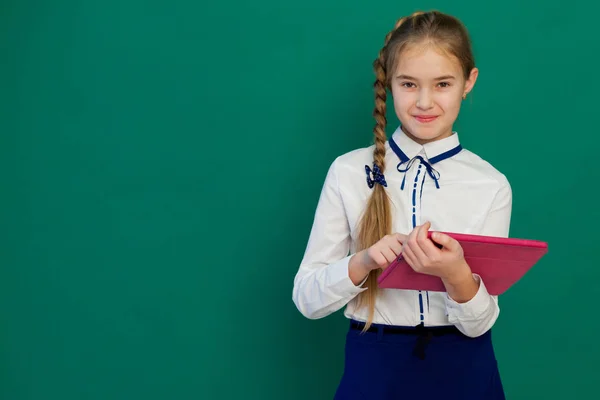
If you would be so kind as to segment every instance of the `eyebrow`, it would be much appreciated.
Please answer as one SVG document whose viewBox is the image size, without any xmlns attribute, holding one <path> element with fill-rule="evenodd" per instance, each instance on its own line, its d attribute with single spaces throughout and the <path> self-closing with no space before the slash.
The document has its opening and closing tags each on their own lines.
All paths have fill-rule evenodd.
<svg viewBox="0 0 600 400">
<path fill-rule="evenodd" d="M 410 76 L 401 74 L 397 76 L 397 79 L 417 80 L 419 79 Z M 450 75 L 446 75 L 435 78 L 434 80 L 443 80 L 456 79 L 454 76 Z"/>
</svg>

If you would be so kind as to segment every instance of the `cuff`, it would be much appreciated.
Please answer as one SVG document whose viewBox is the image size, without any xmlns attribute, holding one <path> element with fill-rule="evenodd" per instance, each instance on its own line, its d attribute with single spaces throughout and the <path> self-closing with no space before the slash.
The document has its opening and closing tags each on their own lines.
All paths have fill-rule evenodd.
<svg viewBox="0 0 600 400">
<path fill-rule="evenodd" d="M 331 288 L 337 295 L 344 297 L 350 295 L 355 295 L 366 290 L 368 288 L 362 286 L 368 277 L 365 278 L 359 285 L 355 285 L 349 277 L 349 261 L 352 256 L 351 255 L 329 265 L 328 272 L 328 282 L 327 286 Z"/>
<path fill-rule="evenodd" d="M 477 274 L 473 274 L 474 277 L 479 284 L 479 289 L 472 299 L 464 303 L 458 303 L 447 294 L 446 295 L 446 304 L 449 320 L 454 323 L 460 320 L 471 320 L 476 319 L 483 314 L 484 314 L 489 307 L 492 300 L 481 277 Z"/>
</svg>

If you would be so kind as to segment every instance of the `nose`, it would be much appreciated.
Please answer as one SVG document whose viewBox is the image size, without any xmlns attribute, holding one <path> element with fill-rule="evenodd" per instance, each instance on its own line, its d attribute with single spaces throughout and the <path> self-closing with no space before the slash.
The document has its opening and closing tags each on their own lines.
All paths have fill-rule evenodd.
<svg viewBox="0 0 600 400">
<path fill-rule="evenodd" d="M 417 98 L 416 106 L 420 109 L 424 110 L 431 109 L 433 106 L 433 99 L 430 92 L 426 89 L 419 90 L 419 94 Z"/>
</svg>

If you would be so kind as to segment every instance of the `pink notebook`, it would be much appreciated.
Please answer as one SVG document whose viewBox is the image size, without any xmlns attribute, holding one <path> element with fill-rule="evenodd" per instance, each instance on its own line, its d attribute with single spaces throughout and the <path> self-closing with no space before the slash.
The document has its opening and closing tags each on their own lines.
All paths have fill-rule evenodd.
<svg viewBox="0 0 600 400">
<path fill-rule="evenodd" d="M 476 273 L 481 276 L 489 293 L 493 295 L 499 295 L 503 293 L 525 275 L 548 251 L 548 246 L 546 242 L 532 240 L 494 237 L 443 232 L 460 242 L 465 254 L 465 258 L 473 273 Z M 385 288 L 436 291 L 445 292 L 446 290 L 440 278 L 415 272 L 401 256 L 385 269 L 378 279 L 378 287 Z"/>
</svg>

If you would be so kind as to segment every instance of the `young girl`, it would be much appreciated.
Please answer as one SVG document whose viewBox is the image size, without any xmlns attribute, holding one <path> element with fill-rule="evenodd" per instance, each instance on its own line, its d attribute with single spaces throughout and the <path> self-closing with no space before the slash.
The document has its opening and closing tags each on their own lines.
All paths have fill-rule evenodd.
<svg viewBox="0 0 600 400">
<path fill-rule="evenodd" d="M 344 372 L 335 399 L 435 399 L 486 400 L 505 399 L 491 339 L 491 329 L 499 315 L 498 298 L 489 294 L 481 277 L 471 272 L 458 242 L 440 231 L 508 237 L 512 202 L 511 188 L 505 176 L 475 154 L 461 147 L 458 134 L 452 129 L 462 103 L 473 87 L 478 76 L 467 31 L 457 18 L 438 12 L 419 12 L 398 21 L 375 62 L 375 145 L 341 155 L 331 165 L 325 180 L 305 254 L 294 281 L 293 300 L 301 313 L 311 319 L 322 318 L 346 306 L 344 314 L 351 322 L 347 335 Z M 377 288 L 377 276 L 401 254 L 415 271 L 439 277 L 445 285 L 446 293 Z M 400 125 L 388 141 L 385 133 L 386 89 L 390 90 Z M 430 229 L 433 233 L 433 240 L 443 248 L 439 248 L 426 236 Z"/>
</svg>

